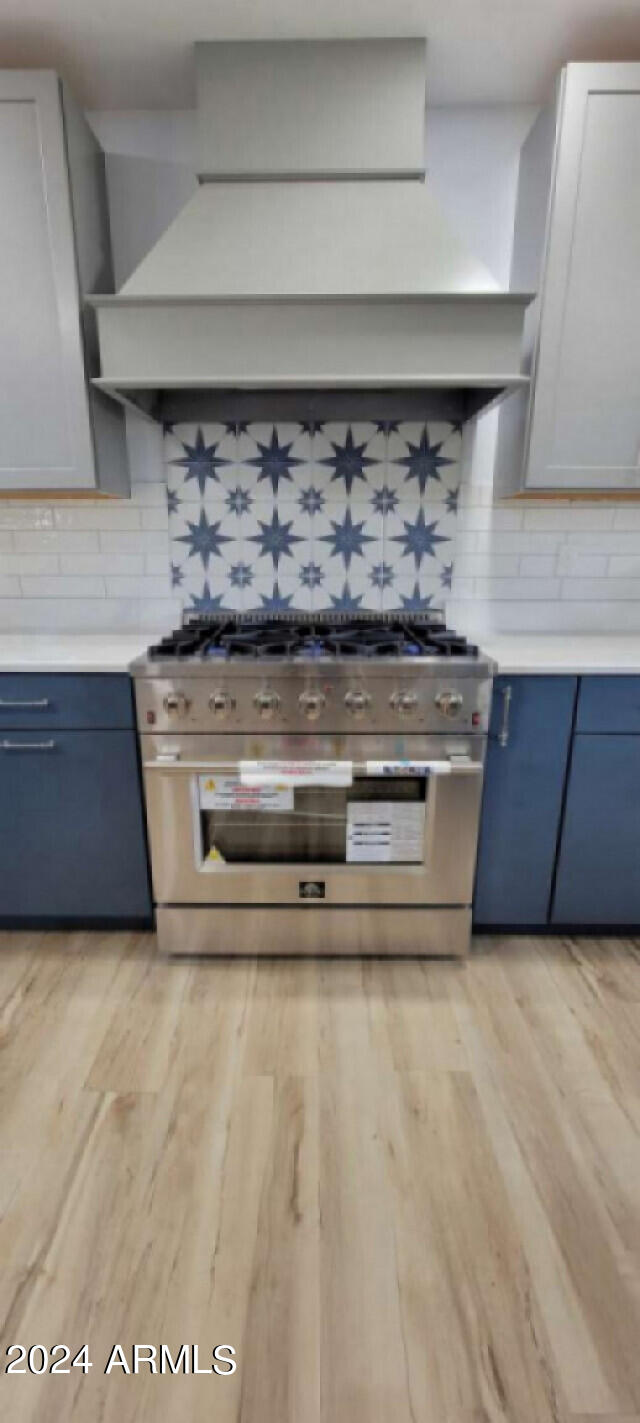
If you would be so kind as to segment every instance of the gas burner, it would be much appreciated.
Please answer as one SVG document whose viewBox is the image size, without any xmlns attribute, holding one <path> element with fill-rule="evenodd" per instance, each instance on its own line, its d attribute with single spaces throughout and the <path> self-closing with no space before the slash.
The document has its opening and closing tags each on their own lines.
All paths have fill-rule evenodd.
<svg viewBox="0 0 640 1423">
<path fill-rule="evenodd" d="M 337 616 L 289 613 L 285 616 L 246 615 L 238 617 L 195 618 L 148 650 L 151 661 L 198 659 L 313 660 L 420 658 L 476 658 L 479 650 L 462 636 L 447 630 L 440 614 L 425 614 L 404 618 L 397 615 L 362 614 Z"/>
</svg>

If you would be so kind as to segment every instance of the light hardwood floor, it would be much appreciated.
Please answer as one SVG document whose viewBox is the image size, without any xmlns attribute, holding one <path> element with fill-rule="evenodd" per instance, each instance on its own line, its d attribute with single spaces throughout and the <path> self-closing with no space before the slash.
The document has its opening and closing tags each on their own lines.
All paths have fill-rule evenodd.
<svg viewBox="0 0 640 1423">
<path fill-rule="evenodd" d="M 7 1423 L 389 1423 L 584 1423 L 640 1420 L 640 951 L 633 941 L 478 939 L 471 961 L 161 961 L 149 935 L 0 935 L 0 1291 L 2 1360 L 8 1344 L 89 1345 L 93 1369 L 58 1377 L 14 1376 L 0 1380 L 0 1418 Z M 115 1343 L 199 1346 L 201 1363 L 216 1343 L 233 1344 L 239 1365 L 233 1378 L 102 1374 Z"/>
</svg>

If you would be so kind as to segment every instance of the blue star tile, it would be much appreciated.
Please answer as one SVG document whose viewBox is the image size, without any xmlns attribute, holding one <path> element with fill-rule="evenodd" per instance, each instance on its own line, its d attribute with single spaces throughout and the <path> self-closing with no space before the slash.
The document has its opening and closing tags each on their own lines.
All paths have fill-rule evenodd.
<svg viewBox="0 0 640 1423">
<path fill-rule="evenodd" d="M 456 514 L 458 509 L 459 495 L 458 490 L 449 490 L 445 498 L 445 509 L 447 513 Z"/>
<path fill-rule="evenodd" d="M 228 491 L 225 502 L 229 512 L 238 516 L 241 516 L 250 511 L 253 502 L 252 497 L 249 492 L 240 486 L 236 486 L 236 488 Z"/>
<path fill-rule="evenodd" d="M 192 479 L 197 481 L 200 493 L 204 495 L 208 480 L 218 482 L 217 469 L 227 465 L 231 462 L 218 456 L 217 452 L 219 441 L 207 446 L 203 434 L 202 429 L 198 426 L 194 445 L 181 441 L 184 455 L 171 461 L 172 466 L 186 468 L 185 483 Z"/>
<path fill-rule="evenodd" d="M 249 565 L 241 561 L 231 565 L 229 572 L 229 580 L 232 587 L 244 588 L 250 586 L 253 580 L 253 570 Z"/>
<path fill-rule="evenodd" d="M 280 480 L 291 481 L 291 469 L 303 463 L 301 459 L 290 454 L 293 442 L 286 444 L 280 445 L 277 428 L 274 424 L 270 445 L 266 445 L 256 441 L 260 452 L 258 456 L 249 459 L 245 462 L 260 469 L 258 481 L 267 480 L 271 482 L 274 495 L 278 494 Z"/>
<path fill-rule="evenodd" d="M 370 581 L 374 587 L 381 589 L 391 586 L 394 580 L 394 571 L 391 565 L 383 561 L 372 566 L 370 573 Z"/>
<path fill-rule="evenodd" d="M 211 592 L 209 583 L 206 580 L 203 585 L 202 595 L 193 594 L 191 603 L 187 605 L 188 611 L 206 613 L 210 613 L 217 610 L 224 610 L 223 597 L 223 593 L 213 596 Z"/>
<path fill-rule="evenodd" d="M 170 567 L 171 587 L 177 587 L 181 586 L 184 580 L 184 571 L 180 566 L 173 562 L 171 562 Z"/>
<path fill-rule="evenodd" d="M 351 558 L 361 556 L 367 543 L 375 542 L 372 536 L 363 533 L 365 521 L 353 522 L 351 511 L 348 507 L 341 522 L 330 520 L 333 529 L 332 533 L 321 536 L 320 541 L 329 544 L 331 555 L 342 557 L 346 569 L 350 568 Z"/>
<path fill-rule="evenodd" d="M 433 595 L 425 595 L 421 594 L 418 581 L 416 579 L 412 592 L 408 595 L 401 595 L 401 601 L 403 610 L 408 611 L 426 611 L 431 605 L 433 601 Z"/>
<path fill-rule="evenodd" d="M 281 594 L 277 579 L 273 583 L 273 589 L 271 595 L 261 595 L 261 603 L 263 608 L 274 611 L 289 608 L 292 602 L 293 594 L 285 595 Z"/>
<path fill-rule="evenodd" d="M 189 548 L 189 557 L 196 556 L 201 558 L 204 568 L 208 570 L 209 558 L 219 556 L 223 545 L 232 541 L 229 537 L 220 533 L 220 521 L 209 523 L 204 509 L 200 509 L 200 519 L 197 524 L 187 520 L 187 525 L 189 533 L 178 537 L 176 542 L 187 544 Z"/>
<path fill-rule="evenodd" d="M 332 608 L 341 611 L 354 611 L 360 608 L 363 599 L 363 595 L 353 596 L 350 590 L 349 581 L 345 580 L 342 591 L 338 596 L 331 595 L 331 602 Z"/>
<path fill-rule="evenodd" d="M 407 468 L 408 472 L 405 477 L 406 482 L 416 478 L 421 494 L 424 494 L 430 479 L 441 483 L 440 469 L 456 462 L 439 454 L 444 440 L 430 444 L 427 425 L 425 426 L 418 444 L 407 442 L 409 453 L 397 460 L 397 463 Z"/>
<path fill-rule="evenodd" d="M 304 513 L 312 515 L 321 511 L 325 503 L 325 498 L 321 491 L 313 486 L 311 486 L 307 489 L 302 491 L 297 501 L 300 509 Z"/>
<path fill-rule="evenodd" d="M 366 483 L 365 468 L 377 462 L 373 459 L 364 454 L 367 442 L 358 445 L 354 443 L 351 426 L 348 426 L 344 445 L 331 441 L 334 455 L 320 460 L 321 465 L 333 468 L 332 482 L 344 480 L 345 493 L 350 494 L 355 480 L 359 480 Z"/>
<path fill-rule="evenodd" d="M 446 589 L 451 590 L 452 586 L 453 570 L 453 563 L 449 563 L 444 565 L 441 570 L 440 577 L 441 586 Z"/>
<path fill-rule="evenodd" d="M 302 585 L 309 588 L 313 588 L 319 585 L 323 582 L 324 574 L 321 565 L 312 561 L 300 567 L 300 580 Z"/>
<path fill-rule="evenodd" d="M 276 507 L 273 512 L 271 523 L 259 520 L 261 533 L 250 536 L 251 541 L 259 545 L 260 554 L 272 557 L 274 569 L 278 568 L 280 558 L 290 554 L 294 545 L 303 541 L 301 536 L 291 533 L 293 520 L 281 521 Z"/>
<path fill-rule="evenodd" d="M 404 526 L 404 533 L 392 536 L 392 541 L 404 545 L 401 554 L 414 557 L 416 569 L 420 567 L 423 557 L 433 557 L 437 544 L 451 541 L 435 532 L 438 526 L 437 521 L 427 524 L 424 515 L 424 511 L 421 506 L 414 522 L 403 520 Z"/>
<path fill-rule="evenodd" d="M 376 513 L 384 515 L 395 512 L 399 501 L 397 494 L 386 485 L 382 485 L 381 489 L 375 491 L 372 497 L 371 504 Z"/>
<path fill-rule="evenodd" d="M 169 515 L 171 515 L 177 512 L 180 505 L 180 501 L 176 492 L 171 490 L 167 490 L 167 507 Z"/>
</svg>

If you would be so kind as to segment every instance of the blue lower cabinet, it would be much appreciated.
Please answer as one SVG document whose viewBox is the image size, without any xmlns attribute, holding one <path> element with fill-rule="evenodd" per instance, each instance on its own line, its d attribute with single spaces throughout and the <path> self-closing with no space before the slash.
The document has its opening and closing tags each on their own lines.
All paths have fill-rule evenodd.
<svg viewBox="0 0 640 1423">
<path fill-rule="evenodd" d="M 578 734 L 574 741 L 552 916 L 552 924 L 571 926 L 640 926 L 640 735 L 582 735 Z"/>
<path fill-rule="evenodd" d="M 36 731 L 30 730 L 4 731 L 0 735 L 0 920 L 107 921 L 146 923 L 152 920 L 145 834 L 135 732 L 122 730 Z"/>
<path fill-rule="evenodd" d="M 542 926 L 548 921 L 553 877 L 578 679 L 564 676 L 502 676 L 495 679 L 485 773 L 474 905 L 474 923 L 478 926 Z"/>
</svg>

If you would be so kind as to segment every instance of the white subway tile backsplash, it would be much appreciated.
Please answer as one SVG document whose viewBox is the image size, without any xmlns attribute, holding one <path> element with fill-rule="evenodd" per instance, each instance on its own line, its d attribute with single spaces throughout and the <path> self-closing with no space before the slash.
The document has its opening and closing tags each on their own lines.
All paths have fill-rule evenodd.
<svg viewBox="0 0 640 1423">
<path fill-rule="evenodd" d="M 49 576 L 51 577 L 22 577 L 20 581 L 23 594 L 26 598 L 39 598 L 92 599 L 106 596 L 104 581 L 99 577 Z"/>
<path fill-rule="evenodd" d="M 552 577 L 556 570 L 556 558 L 552 555 L 532 554 L 521 555 L 519 562 L 519 574 L 524 578 L 530 577 L 547 579 Z"/>
<path fill-rule="evenodd" d="M 560 551 L 557 561 L 557 573 L 562 576 L 592 578 L 601 578 L 607 573 L 607 555 L 593 551 L 579 548 L 568 545 L 564 545 Z"/>
<path fill-rule="evenodd" d="M 459 526 L 463 531 L 483 531 L 490 530 L 494 531 L 513 530 L 521 528 L 523 516 L 521 510 L 492 507 L 485 508 L 473 506 L 460 508 L 458 516 Z"/>
<path fill-rule="evenodd" d="M 491 577 L 493 578 L 477 578 L 474 582 L 474 596 L 492 601 L 532 601 L 556 599 L 559 595 L 560 587 L 560 579 L 510 578 Z"/>
<path fill-rule="evenodd" d="M 477 551 L 490 552 L 498 554 L 555 554 L 563 545 L 565 537 L 562 533 L 533 533 L 523 530 L 486 530 L 475 533 Z"/>
<path fill-rule="evenodd" d="M 0 564 L 1 562 L 1 555 L 6 552 L 10 552 L 14 548 L 12 534 L 10 530 L 0 530 Z"/>
<path fill-rule="evenodd" d="M 105 500 L 94 502 L 86 502 L 76 505 L 65 504 L 55 508 L 55 524 L 57 528 L 65 530 L 119 530 L 135 530 L 141 528 L 141 513 L 140 509 L 127 503 L 120 504 Z"/>
<path fill-rule="evenodd" d="M 15 532 L 13 536 L 16 551 L 28 553 L 59 553 L 80 554 L 98 550 L 98 534 L 89 530 L 82 532 L 71 532 L 54 529 L 42 529 L 34 532 Z"/>
<path fill-rule="evenodd" d="M 23 597 L 0 598 L 0 627 L 7 631 L 73 631 L 88 630 L 105 631 L 142 629 L 156 635 L 178 625 L 180 618 L 180 604 L 176 599 L 154 600 L 150 603 L 145 600 L 96 598 L 80 599 Z"/>
<path fill-rule="evenodd" d="M 32 554 L 23 552 L 3 555 L 0 556 L 0 575 L 31 575 L 35 576 L 56 574 L 59 570 L 60 563 L 56 554 Z"/>
<path fill-rule="evenodd" d="M 131 531 L 117 532 L 99 532 L 99 545 L 102 551 L 118 553 L 151 553 L 164 552 L 168 558 L 168 541 L 167 534 L 161 531 L 155 532 L 139 530 L 135 532 Z"/>
<path fill-rule="evenodd" d="M 141 509 L 140 513 L 142 529 L 151 531 L 168 530 L 168 510 L 165 502 L 164 506 L 155 506 Z"/>
<path fill-rule="evenodd" d="M 626 503 L 616 509 L 614 515 L 614 528 L 623 531 L 633 531 L 640 532 L 640 507 L 637 505 L 630 505 Z"/>
<path fill-rule="evenodd" d="M 637 552 L 633 554 L 614 555 L 609 558 L 607 571 L 610 577 L 614 578 L 623 577 L 640 578 L 640 547 L 639 546 Z"/>
<path fill-rule="evenodd" d="M 468 577 L 478 576 L 514 577 L 518 575 L 520 560 L 517 555 L 502 555 L 482 552 L 468 553 L 463 553 L 456 551 L 455 562 L 456 575 Z"/>
<path fill-rule="evenodd" d="M 106 576 L 106 595 L 115 599 L 126 597 L 142 599 L 161 599 L 171 597 L 171 587 L 168 569 L 163 577 L 144 576 L 132 577 Z"/>
<path fill-rule="evenodd" d="M 0 575 L 0 598 L 17 596 L 20 592 L 20 582 L 18 576 L 6 575 Z"/>
<path fill-rule="evenodd" d="M 54 523 L 52 508 L 38 505 L 30 501 L 23 504 L 0 501 L 0 528 L 12 530 L 17 529 L 37 529 L 52 528 Z"/>
<path fill-rule="evenodd" d="M 78 575 L 83 576 L 102 575 L 135 576 L 144 574 L 146 571 L 144 554 L 121 554 L 109 552 L 99 552 L 90 554 L 61 555 L 59 562 L 62 575 Z M 166 571 L 167 561 L 165 556 L 163 572 Z"/>
<path fill-rule="evenodd" d="M 524 528 L 533 531 L 602 531 L 612 528 L 614 523 L 614 511 L 612 507 L 599 503 L 593 506 L 581 507 L 573 503 L 539 507 L 524 510 Z"/>
<path fill-rule="evenodd" d="M 640 578 L 614 578 L 610 577 L 599 579 L 566 578 L 562 582 L 561 598 L 585 601 L 598 601 L 602 600 L 613 601 L 640 601 Z"/>
</svg>

